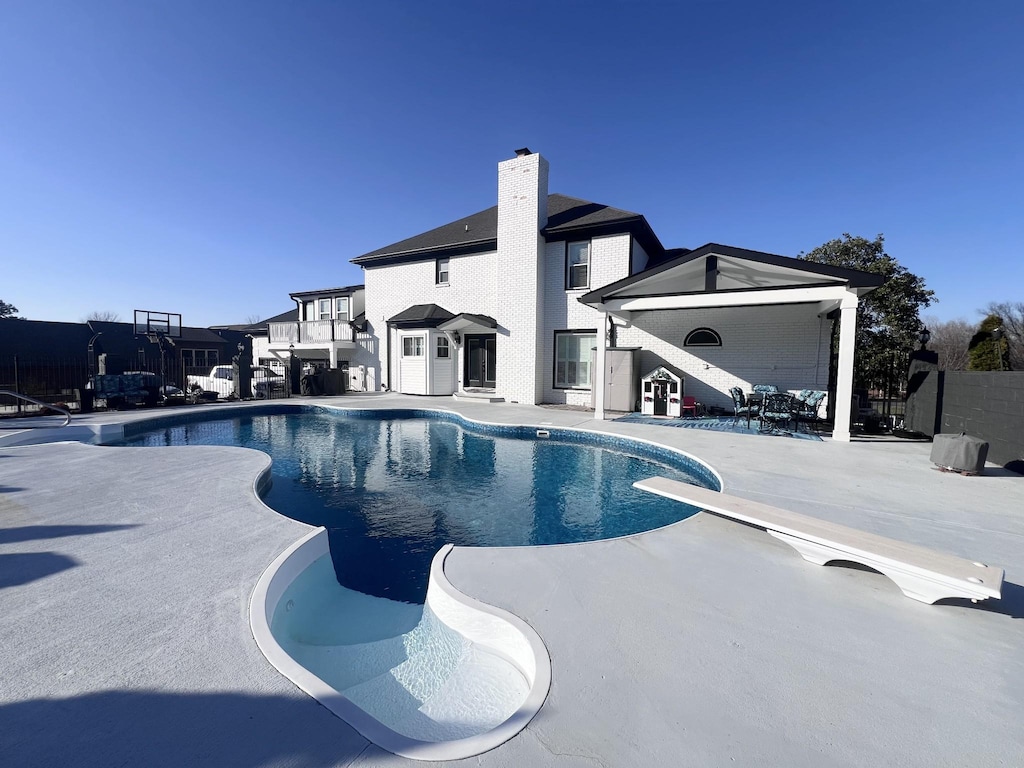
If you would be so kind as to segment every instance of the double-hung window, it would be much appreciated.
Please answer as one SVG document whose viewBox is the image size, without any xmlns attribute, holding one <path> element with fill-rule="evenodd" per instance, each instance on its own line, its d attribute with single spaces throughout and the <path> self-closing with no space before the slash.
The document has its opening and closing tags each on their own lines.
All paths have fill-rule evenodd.
<svg viewBox="0 0 1024 768">
<path fill-rule="evenodd" d="M 318 303 L 319 319 L 322 320 L 328 320 L 332 319 L 331 299 L 320 299 Z"/>
<path fill-rule="evenodd" d="M 450 348 L 449 339 L 445 336 L 437 336 L 436 358 L 450 358 Z"/>
<path fill-rule="evenodd" d="M 403 338 L 403 357 L 422 357 L 424 354 L 424 338 L 421 336 L 407 336 Z"/>
<path fill-rule="evenodd" d="M 593 351 L 596 341 L 596 332 L 565 331 L 555 333 L 555 388 L 568 389 L 591 389 L 591 370 Z"/>
<path fill-rule="evenodd" d="M 566 289 L 572 289 L 585 288 L 589 287 L 590 241 L 568 243 L 566 255 Z"/>
<path fill-rule="evenodd" d="M 336 307 L 336 319 L 340 321 L 347 321 L 350 319 L 349 310 L 349 297 L 339 297 L 335 299 Z"/>
<path fill-rule="evenodd" d="M 436 284 L 441 285 L 449 284 L 449 271 L 450 263 L 448 258 L 439 258 L 436 262 Z"/>
</svg>

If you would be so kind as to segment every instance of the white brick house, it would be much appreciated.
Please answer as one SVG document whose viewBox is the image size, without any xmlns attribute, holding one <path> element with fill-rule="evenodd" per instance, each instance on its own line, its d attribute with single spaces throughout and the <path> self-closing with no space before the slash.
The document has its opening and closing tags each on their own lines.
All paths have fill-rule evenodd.
<svg viewBox="0 0 1024 768">
<path fill-rule="evenodd" d="M 782 390 L 825 389 L 829 383 L 830 336 L 833 322 L 840 319 L 841 336 L 834 437 L 848 440 L 855 312 L 859 297 L 881 284 L 879 276 L 711 243 L 695 250 L 665 249 L 642 215 L 548 191 L 548 162 L 525 148 L 498 165 L 497 206 L 351 260 L 364 269 L 365 305 L 362 346 L 376 386 L 410 394 L 480 396 L 522 403 L 561 403 L 594 407 L 596 417 L 603 418 L 606 346 L 635 347 L 641 373 L 666 363 L 683 372 L 685 393 L 709 405 L 731 407 L 730 387 L 774 382 Z"/>
<path fill-rule="evenodd" d="M 562 195 L 548 193 L 548 163 L 539 155 L 521 149 L 516 157 L 498 165 L 498 206 L 352 260 L 364 269 L 367 327 L 382 342 L 382 382 L 394 390 L 415 394 L 449 394 L 480 389 L 510 402 L 547 403 L 591 404 L 591 360 L 603 314 L 577 300 L 592 288 L 624 278 L 646 266 L 648 250 L 665 251 L 641 215 Z"/>
</svg>

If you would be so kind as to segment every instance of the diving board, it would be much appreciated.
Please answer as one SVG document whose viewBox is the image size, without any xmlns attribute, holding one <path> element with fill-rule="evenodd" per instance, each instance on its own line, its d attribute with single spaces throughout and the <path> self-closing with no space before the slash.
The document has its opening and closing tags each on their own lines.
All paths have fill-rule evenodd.
<svg viewBox="0 0 1024 768">
<path fill-rule="evenodd" d="M 771 535 L 793 547 L 808 561 L 821 565 L 836 560 L 850 561 L 867 566 L 887 576 L 909 597 L 930 604 L 944 598 L 968 598 L 975 601 L 1000 597 L 1004 573 L 1003 569 L 819 519 L 662 477 L 653 477 L 633 483 L 634 487 L 764 529 Z"/>
</svg>

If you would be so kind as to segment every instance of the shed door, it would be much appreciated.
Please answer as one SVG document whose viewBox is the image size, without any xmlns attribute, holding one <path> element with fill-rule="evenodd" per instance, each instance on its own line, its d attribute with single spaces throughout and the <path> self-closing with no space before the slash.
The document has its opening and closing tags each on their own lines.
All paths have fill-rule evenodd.
<svg viewBox="0 0 1024 768">
<path fill-rule="evenodd" d="M 653 392 L 654 402 L 654 415 L 667 415 L 669 381 L 660 380 L 653 382 L 654 394 Z"/>
</svg>

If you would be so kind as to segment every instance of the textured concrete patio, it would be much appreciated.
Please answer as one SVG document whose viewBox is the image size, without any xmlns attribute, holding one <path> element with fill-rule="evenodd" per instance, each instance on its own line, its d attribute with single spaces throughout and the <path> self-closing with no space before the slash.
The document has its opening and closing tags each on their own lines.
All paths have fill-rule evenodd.
<svg viewBox="0 0 1024 768">
<path fill-rule="evenodd" d="M 909 600 L 881 574 L 850 568 L 813 566 L 762 531 L 705 514 L 657 531 L 619 540 L 544 548 L 458 549 L 448 558 L 446 574 L 464 592 L 519 615 L 539 631 L 551 655 L 553 683 L 547 703 L 526 730 L 499 748 L 462 763 L 489 766 L 1017 766 L 1024 749 L 1024 478 L 996 467 L 972 479 L 931 469 L 928 443 L 891 441 L 815 442 L 592 420 L 581 412 L 505 404 L 458 403 L 449 398 L 354 395 L 314 402 L 346 407 L 438 407 L 484 421 L 593 428 L 670 445 L 700 457 L 720 472 L 730 493 L 1006 568 L 1002 601 L 976 605 L 957 601 L 931 606 Z M 264 567 L 308 528 L 267 509 L 252 493 L 253 482 L 268 460 L 261 452 L 234 448 L 115 448 L 79 444 L 15 445 L 32 435 L 4 429 L 0 437 L 0 764 L 15 766 L 364 766 L 414 764 L 374 747 L 277 673 L 257 650 L 248 626 L 248 596 Z M 148 413 L 85 416 L 46 437 L 87 437 Z"/>
</svg>

